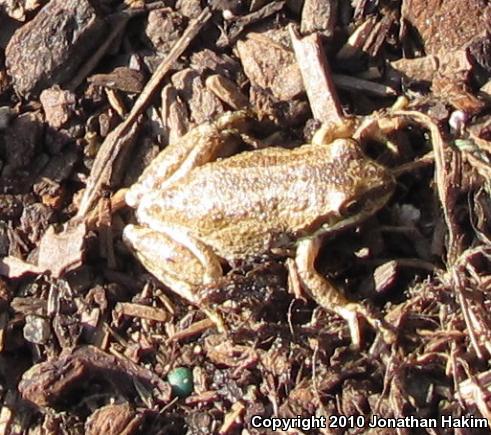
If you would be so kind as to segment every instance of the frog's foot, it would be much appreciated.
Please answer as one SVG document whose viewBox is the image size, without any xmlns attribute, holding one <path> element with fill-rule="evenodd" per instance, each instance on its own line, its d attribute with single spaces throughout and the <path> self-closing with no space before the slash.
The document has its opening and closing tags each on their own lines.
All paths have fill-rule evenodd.
<svg viewBox="0 0 491 435">
<path fill-rule="evenodd" d="M 403 97 L 396 101 L 392 107 L 386 112 L 379 112 L 364 118 L 355 129 L 352 136 L 354 140 L 360 143 L 367 140 L 374 140 L 396 148 L 396 145 L 391 142 L 391 136 L 396 131 L 411 125 L 418 125 L 429 130 L 431 137 L 431 141 L 434 143 L 440 139 L 441 134 L 437 126 L 429 116 L 417 111 L 407 109 L 408 100 Z"/>
<path fill-rule="evenodd" d="M 194 305 L 199 306 L 214 323 L 220 331 L 225 331 L 224 322 L 220 315 L 208 307 L 202 305 L 199 295 L 199 289 L 206 285 L 214 282 L 223 275 L 220 263 L 215 254 L 203 244 L 188 237 L 182 236 L 177 240 L 168 234 L 158 232 L 149 228 L 132 225 L 127 225 L 123 232 L 123 240 L 140 261 L 145 268 L 173 291 Z"/>
<path fill-rule="evenodd" d="M 361 341 L 360 319 L 364 318 L 377 332 L 382 334 L 385 342 L 392 343 L 395 338 L 393 331 L 383 321 L 367 311 L 365 307 L 357 303 L 351 302 L 332 284 L 315 270 L 314 263 L 321 245 L 321 237 L 317 237 L 310 239 L 305 239 L 300 242 L 297 248 L 295 263 L 298 275 L 304 287 L 310 292 L 312 297 L 319 305 L 328 310 L 333 311 L 347 321 L 353 343 L 356 347 L 360 347 Z"/>
<path fill-rule="evenodd" d="M 410 122 L 407 117 L 386 115 L 384 116 L 377 114 L 376 115 L 367 117 L 361 122 L 353 133 L 353 139 L 360 143 L 371 140 L 386 144 L 387 147 L 396 149 L 396 145 L 392 143 L 391 135 L 396 131 L 407 126 Z"/>
<path fill-rule="evenodd" d="M 323 124 L 315 133 L 312 139 L 312 143 L 318 145 L 328 145 L 332 143 L 337 139 L 353 139 L 359 143 L 363 143 L 364 141 L 371 140 L 386 144 L 387 147 L 396 149 L 396 145 L 391 142 L 391 134 L 399 129 L 404 127 L 410 123 L 407 117 L 395 115 L 396 116 L 376 113 L 375 115 L 366 117 L 362 120 L 352 117 L 345 118 L 342 122 L 334 124 Z"/>
<path fill-rule="evenodd" d="M 162 150 L 142 174 L 139 179 L 128 191 L 125 198 L 128 205 L 135 208 L 145 195 L 156 190 L 162 190 L 181 179 L 195 168 L 216 160 L 218 158 L 231 155 L 237 150 L 237 146 L 241 141 L 241 133 L 245 131 L 247 125 L 250 121 L 250 115 L 246 110 L 235 112 L 227 112 L 214 122 L 204 123 L 192 129 L 177 142 L 170 144 Z"/>
<path fill-rule="evenodd" d="M 335 139 L 348 139 L 352 137 L 355 131 L 356 125 L 356 118 L 345 117 L 341 122 L 337 123 L 326 123 L 322 124 L 320 128 L 316 131 L 311 141 L 313 145 L 323 145 L 332 143 Z"/>
</svg>

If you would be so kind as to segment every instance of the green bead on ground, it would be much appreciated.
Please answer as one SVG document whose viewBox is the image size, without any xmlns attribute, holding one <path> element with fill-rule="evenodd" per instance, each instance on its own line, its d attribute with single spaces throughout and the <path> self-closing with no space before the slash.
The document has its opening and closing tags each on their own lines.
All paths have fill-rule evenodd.
<svg viewBox="0 0 491 435">
<path fill-rule="evenodd" d="M 172 391 L 175 396 L 182 398 L 189 396 L 193 391 L 194 385 L 193 380 L 193 376 L 192 372 L 189 368 L 183 367 L 179 367 L 170 371 L 167 377 L 167 379 L 172 388 Z"/>
</svg>

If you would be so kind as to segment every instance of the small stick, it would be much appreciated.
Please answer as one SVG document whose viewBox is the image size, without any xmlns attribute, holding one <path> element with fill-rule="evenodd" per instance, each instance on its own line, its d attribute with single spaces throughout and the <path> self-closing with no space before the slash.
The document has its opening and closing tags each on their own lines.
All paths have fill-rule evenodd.
<svg viewBox="0 0 491 435">
<path fill-rule="evenodd" d="M 207 330 L 215 327 L 215 323 L 207 318 L 200 321 L 195 322 L 187 328 L 179 331 L 169 337 L 169 341 L 178 341 L 192 337 L 201 334 Z"/>
<path fill-rule="evenodd" d="M 326 124 L 341 124 L 345 122 L 345 117 L 334 85 L 330 68 L 324 52 L 319 34 L 315 33 L 306 37 L 301 38 L 293 26 L 289 26 L 290 35 L 293 47 L 301 73 L 308 98 L 314 118 Z"/>
<path fill-rule="evenodd" d="M 332 79 L 334 83 L 340 88 L 348 91 L 361 92 L 371 95 L 379 97 L 392 97 L 397 96 L 396 90 L 391 87 L 378 83 L 367 80 L 346 75 L 338 74 L 332 74 Z"/>
</svg>

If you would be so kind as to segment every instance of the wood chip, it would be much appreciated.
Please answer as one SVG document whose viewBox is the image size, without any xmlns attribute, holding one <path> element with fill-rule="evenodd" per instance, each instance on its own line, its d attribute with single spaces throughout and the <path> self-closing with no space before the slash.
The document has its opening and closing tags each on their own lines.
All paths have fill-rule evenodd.
<svg viewBox="0 0 491 435">
<path fill-rule="evenodd" d="M 439 54 L 464 48 L 487 29 L 489 30 L 491 22 L 491 4 L 485 0 L 404 0 L 402 6 L 402 17 L 408 21 L 418 32 L 423 42 L 426 54 Z"/>
<path fill-rule="evenodd" d="M 216 327 L 215 323 L 209 319 L 204 319 L 194 323 L 187 328 L 178 331 L 168 338 L 173 341 L 185 340 L 197 335 L 201 334 L 207 330 Z"/>
<path fill-rule="evenodd" d="M 43 107 L 48 124 L 54 128 L 59 128 L 67 123 L 67 122 L 74 113 L 76 100 L 75 99 L 75 95 L 69 91 L 62 90 L 57 86 L 43 90 L 40 96 L 40 101 Z"/>
<path fill-rule="evenodd" d="M 373 277 L 375 285 L 375 291 L 378 293 L 383 293 L 390 289 L 390 288 L 394 286 L 397 280 L 399 268 L 398 267 L 398 263 L 395 261 L 390 261 L 380 266 L 377 267 L 374 272 Z"/>
<path fill-rule="evenodd" d="M 363 23 L 359 25 L 356 29 L 350 36 L 345 44 L 341 48 L 336 55 L 336 58 L 341 61 L 350 59 L 360 54 L 364 46 L 369 35 L 370 35 L 376 24 L 376 17 L 368 17 Z"/>
<path fill-rule="evenodd" d="M 320 32 L 328 37 L 332 36 L 336 25 L 338 8 L 338 0 L 305 0 L 302 11 L 301 22 L 301 27 L 300 29 L 302 34 L 307 34 L 315 32 Z"/>
<path fill-rule="evenodd" d="M 245 405 L 241 402 L 237 402 L 232 405 L 231 412 L 227 413 L 225 416 L 223 424 L 220 428 L 218 433 L 221 435 L 225 435 L 231 432 L 237 425 L 241 423 L 241 417 L 245 410 Z"/>
<path fill-rule="evenodd" d="M 88 435 L 131 435 L 137 433 L 143 419 L 143 415 L 138 413 L 127 403 L 121 404 L 112 404 L 99 408 L 87 418 L 85 425 L 85 433 Z"/>
<path fill-rule="evenodd" d="M 279 1 L 268 2 L 265 5 L 249 14 L 236 17 L 232 17 L 233 23 L 227 34 L 222 36 L 217 42 L 217 47 L 222 47 L 233 44 L 239 37 L 247 27 L 277 13 L 283 9 L 286 2 L 281 0 Z"/>
<path fill-rule="evenodd" d="M 115 310 L 125 316 L 131 317 L 135 317 L 149 320 L 153 320 L 159 322 L 167 322 L 170 318 L 170 314 L 166 311 L 162 309 L 157 308 L 133 303 L 117 303 Z"/>
<path fill-rule="evenodd" d="M 171 388 L 154 373 L 133 363 L 129 360 L 111 355 L 93 346 L 82 346 L 72 350 L 63 350 L 59 357 L 34 365 L 24 373 L 18 387 L 20 393 L 23 398 L 41 408 L 57 406 L 62 398 L 66 398 L 70 391 L 80 389 L 82 383 L 86 384 L 91 379 L 111 380 L 118 388 L 122 392 L 134 391 L 134 381 L 153 386 L 158 391 L 158 399 L 165 403 L 171 400 Z"/>
<path fill-rule="evenodd" d="M 390 63 L 391 67 L 403 75 L 403 79 L 412 82 L 427 82 L 431 83 L 439 67 L 438 57 L 431 55 L 430 55 L 412 59 L 399 59 Z"/>
<path fill-rule="evenodd" d="M 179 138 L 185 135 L 190 130 L 190 123 L 188 110 L 186 104 L 179 98 L 176 87 L 168 85 L 163 88 L 161 95 L 162 101 L 162 106 L 161 114 L 164 133 L 163 142 L 168 144 L 177 142 Z"/>
<path fill-rule="evenodd" d="M 186 18 L 181 14 L 172 10 L 171 8 L 163 8 L 157 10 L 151 11 L 148 16 L 145 31 L 146 36 L 148 37 L 155 50 L 162 55 L 169 53 L 173 46 L 182 34 L 186 26 Z"/>
<path fill-rule="evenodd" d="M 371 95 L 381 97 L 394 97 L 398 95 L 396 90 L 389 86 L 371 81 L 358 78 L 351 76 L 340 74 L 332 74 L 332 79 L 336 86 L 342 89 L 353 92 L 362 92 Z"/>
<path fill-rule="evenodd" d="M 304 38 L 300 38 L 294 27 L 290 27 L 290 34 L 298 65 L 300 69 L 314 118 L 326 124 L 341 124 L 344 120 L 344 114 L 333 83 L 331 71 L 322 47 L 322 43 L 318 34 L 313 34 Z"/>
<path fill-rule="evenodd" d="M 220 99 L 234 110 L 239 110 L 248 107 L 249 103 L 248 99 L 234 82 L 218 74 L 209 76 L 206 80 L 206 86 Z"/>
<path fill-rule="evenodd" d="M 85 224 L 81 223 L 74 227 L 69 227 L 63 232 L 57 234 L 52 226 L 46 231 L 40 242 L 39 253 L 38 268 L 44 271 L 50 271 L 53 276 L 58 277 L 69 271 L 79 267 L 82 263 L 86 232 L 86 228 Z"/>
<path fill-rule="evenodd" d="M 41 268 L 36 265 L 26 262 L 16 257 L 12 256 L 8 256 L 0 259 L 0 275 L 5 276 L 9 278 L 18 278 L 23 276 L 27 274 L 40 274 L 44 272 Z"/>
<path fill-rule="evenodd" d="M 246 40 L 237 42 L 236 46 L 244 71 L 246 75 L 254 86 L 270 91 L 273 95 L 281 101 L 287 101 L 298 96 L 304 92 L 304 88 L 299 68 L 292 51 L 289 47 L 289 42 L 287 38 L 288 33 L 284 30 L 273 30 L 262 33 L 249 33 Z"/>
<path fill-rule="evenodd" d="M 81 64 L 92 52 L 104 37 L 106 32 L 105 23 L 88 0 L 52 0 L 46 4 L 34 18 L 18 30 L 10 40 L 5 52 L 7 66 L 17 92 L 25 97 L 31 93 L 36 94 L 42 89 L 53 85 L 66 83 L 70 79 Z"/>
<path fill-rule="evenodd" d="M 132 145 L 137 129 L 136 121 L 148 105 L 160 86 L 163 79 L 167 74 L 172 66 L 211 17 L 210 8 L 205 8 L 197 19 L 192 21 L 164 60 L 160 64 L 139 96 L 126 119 L 110 134 L 105 139 L 96 157 L 76 218 L 79 219 L 85 217 L 100 196 L 102 186 L 110 185 L 111 177 L 119 172 L 113 168 L 114 162 L 121 161 L 120 154 L 128 154 L 130 145 Z"/>
<path fill-rule="evenodd" d="M 187 102 L 190 112 L 190 118 L 197 126 L 211 119 L 215 119 L 225 111 L 220 100 L 206 87 L 200 74 L 190 68 L 186 68 L 172 76 L 172 82 L 182 100 Z"/>
<path fill-rule="evenodd" d="M 124 67 L 117 67 L 112 72 L 105 74 L 96 74 L 88 78 L 88 82 L 98 86 L 103 86 L 108 88 L 130 93 L 139 93 L 143 90 L 144 84 L 144 75 L 139 71 Z"/>
<path fill-rule="evenodd" d="M 106 94 L 110 105 L 118 115 L 122 118 L 124 118 L 125 114 L 126 114 L 127 110 L 124 103 L 122 99 L 118 94 L 117 91 L 111 88 L 106 88 L 105 91 Z"/>
</svg>

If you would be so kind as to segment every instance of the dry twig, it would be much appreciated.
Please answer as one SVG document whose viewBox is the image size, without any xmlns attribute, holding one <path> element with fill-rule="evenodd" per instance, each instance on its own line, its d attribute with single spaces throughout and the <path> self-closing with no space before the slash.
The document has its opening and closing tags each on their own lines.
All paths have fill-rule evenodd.
<svg viewBox="0 0 491 435">
<path fill-rule="evenodd" d="M 138 118 L 149 104 L 151 99 L 161 86 L 163 80 L 171 68 L 211 17 L 210 9 L 206 7 L 196 19 L 192 21 L 167 56 L 158 67 L 137 99 L 128 116 L 106 139 L 102 145 L 96 157 L 76 218 L 85 218 L 87 214 L 93 207 L 100 195 L 102 186 L 109 185 L 112 173 L 111 168 L 123 151 L 132 141 L 136 133 L 136 126 Z"/>
</svg>

